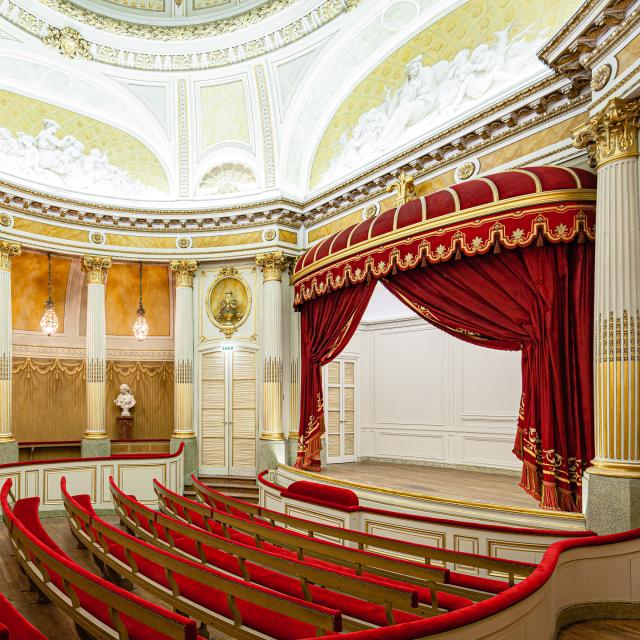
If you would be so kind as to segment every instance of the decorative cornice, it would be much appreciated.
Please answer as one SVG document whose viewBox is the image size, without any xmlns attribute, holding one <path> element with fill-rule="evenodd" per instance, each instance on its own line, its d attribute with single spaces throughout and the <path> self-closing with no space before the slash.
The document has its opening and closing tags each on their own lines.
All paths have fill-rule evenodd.
<svg viewBox="0 0 640 640">
<path fill-rule="evenodd" d="M 591 159 L 598 168 L 609 162 L 638 156 L 638 117 L 640 113 L 640 100 L 625 100 L 618 98 L 614 98 L 598 113 L 582 125 L 574 130 L 573 135 L 574 145 L 578 148 L 588 150 Z"/>
<path fill-rule="evenodd" d="M 282 281 L 282 273 L 287 267 L 289 259 L 285 257 L 281 251 L 276 251 L 278 252 L 267 253 L 256 256 L 256 264 L 262 268 L 264 282 L 273 281 Z"/>
<path fill-rule="evenodd" d="M 21 245 L 18 243 L 4 240 L 0 240 L 0 270 L 5 271 L 11 271 L 11 261 L 13 257 L 20 255 L 21 251 Z"/>
<path fill-rule="evenodd" d="M 13 344 L 12 353 L 14 357 L 48 358 L 85 360 L 86 355 L 86 348 L 58 347 Z M 165 361 L 170 362 L 174 360 L 174 352 L 169 350 L 155 351 L 138 351 L 127 349 L 111 349 L 106 352 L 106 361 Z"/>
<path fill-rule="evenodd" d="M 82 256 L 81 267 L 83 272 L 87 274 L 87 285 L 96 284 L 105 285 L 107 273 L 111 265 L 111 257 L 95 256 Z"/>
<path fill-rule="evenodd" d="M 175 280 L 175 284 L 177 288 L 182 287 L 192 288 L 193 284 L 193 279 L 197 270 L 198 262 L 193 259 L 181 259 L 179 260 L 172 260 L 170 264 L 171 270 L 173 272 Z"/>
<path fill-rule="evenodd" d="M 78 31 L 69 27 L 65 27 L 61 29 L 50 27 L 48 33 L 43 39 L 43 43 L 56 49 L 63 55 L 70 58 L 80 58 L 90 60 L 92 56 L 90 49 L 90 43 L 80 35 Z"/>
</svg>

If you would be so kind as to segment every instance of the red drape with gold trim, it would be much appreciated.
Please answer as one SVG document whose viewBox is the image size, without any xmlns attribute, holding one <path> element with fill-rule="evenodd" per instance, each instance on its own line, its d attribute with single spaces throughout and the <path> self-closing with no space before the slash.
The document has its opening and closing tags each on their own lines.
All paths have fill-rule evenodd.
<svg viewBox="0 0 640 640">
<path fill-rule="evenodd" d="M 300 440 L 295 467 L 315 471 L 320 471 L 321 436 L 325 432 L 321 368 L 335 358 L 346 346 L 357 329 L 375 287 L 375 280 L 355 287 L 342 289 L 329 296 L 323 296 L 302 307 L 301 312 L 301 373 Z"/>
<path fill-rule="evenodd" d="M 435 326 L 463 340 L 491 348 L 522 351 L 522 397 L 514 452 L 523 463 L 521 487 L 541 502 L 543 508 L 579 511 L 581 504 L 581 479 L 583 471 L 593 456 L 592 336 L 594 246 L 592 242 L 574 243 L 511 250 L 399 273 L 382 278 L 383 284 L 402 301 Z"/>
</svg>

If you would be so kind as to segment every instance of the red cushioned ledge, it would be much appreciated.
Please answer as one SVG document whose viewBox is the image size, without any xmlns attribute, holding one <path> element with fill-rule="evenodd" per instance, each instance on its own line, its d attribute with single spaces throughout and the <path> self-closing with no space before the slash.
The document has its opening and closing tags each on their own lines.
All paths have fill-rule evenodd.
<svg viewBox="0 0 640 640">
<path fill-rule="evenodd" d="M 305 481 L 295 481 L 281 494 L 286 497 L 303 500 L 308 499 L 317 500 L 340 507 L 355 507 L 359 506 L 359 501 L 357 496 L 353 491 L 346 489 L 323 484 Z"/>
<path fill-rule="evenodd" d="M 0 640 L 48 640 L 35 627 L 24 618 L 2 594 L 0 594 Z"/>
</svg>

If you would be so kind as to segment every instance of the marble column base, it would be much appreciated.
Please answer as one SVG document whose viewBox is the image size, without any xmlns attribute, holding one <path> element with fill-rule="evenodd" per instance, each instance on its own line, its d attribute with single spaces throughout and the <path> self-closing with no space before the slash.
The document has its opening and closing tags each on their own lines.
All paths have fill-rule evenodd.
<svg viewBox="0 0 640 640">
<path fill-rule="evenodd" d="M 297 457 L 298 442 L 297 438 L 295 439 L 287 439 L 286 444 L 286 462 L 289 466 L 293 466 L 296 461 Z"/>
<path fill-rule="evenodd" d="M 81 442 L 81 455 L 83 458 L 96 457 L 107 457 L 111 455 L 111 443 L 109 438 L 93 439 L 83 438 Z"/>
<path fill-rule="evenodd" d="M 623 478 L 587 473 L 587 497 L 586 520 L 587 528 L 592 530 L 601 535 L 620 532 L 640 527 L 640 478 Z"/>
<path fill-rule="evenodd" d="M 17 441 L 16 440 L 8 442 L 0 442 L 0 464 L 7 464 L 11 463 L 18 462 L 19 458 L 19 450 Z"/>
<path fill-rule="evenodd" d="M 259 474 L 266 469 L 276 469 L 279 463 L 286 463 L 286 450 L 288 441 L 284 440 L 267 440 L 259 439 L 257 442 L 257 450 L 256 469 Z"/>
<path fill-rule="evenodd" d="M 181 443 L 184 443 L 183 463 L 184 477 L 184 485 L 191 485 L 192 483 L 191 475 L 198 472 L 198 450 L 197 439 L 195 436 L 190 438 L 170 438 L 170 453 L 175 453 L 179 448 Z"/>
</svg>

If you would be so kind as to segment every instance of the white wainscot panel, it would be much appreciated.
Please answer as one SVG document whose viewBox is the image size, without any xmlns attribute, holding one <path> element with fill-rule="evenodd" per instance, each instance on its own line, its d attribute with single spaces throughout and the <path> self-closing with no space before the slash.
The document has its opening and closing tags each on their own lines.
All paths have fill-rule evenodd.
<svg viewBox="0 0 640 640">
<path fill-rule="evenodd" d="M 511 419 L 516 421 L 521 393 L 521 359 L 520 352 L 502 351 L 480 347 L 467 343 L 461 343 L 463 364 L 462 380 L 463 392 L 462 410 L 464 418 L 470 418 L 503 421 Z"/>
<path fill-rule="evenodd" d="M 481 466 L 520 469 L 521 464 L 512 451 L 515 440 L 515 426 L 512 435 L 465 433 L 461 435 L 461 458 L 464 463 Z"/>
<path fill-rule="evenodd" d="M 393 457 L 404 459 L 441 461 L 447 459 L 447 439 L 446 434 L 440 434 L 425 432 L 401 432 L 381 430 L 376 433 L 375 456 Z"/>
<path fill-rule="evenodd" d="M 60 483 L 62 477 L 66 477 L 67 489 L 71 495 L 84 494 L 90 494 L 92 503 L 97 501 L 96 492 L 96 485 L 97 463 L 90 466 L 86 466 L 77 468 L 64 468 L 43 469 L 44 494 L 42 498 L 43 505 L 60 505 L 63 503 Z"/>
<path fill-rule="evenodd" d="M 377 423 L 404 425 L 408 424 L 442 426 L 447 423 L 448 378 L 446 374 L 446 334 L 426 326 L 381 331 L 376 334 L 376 381 Z"/>
<path fill-rule="evenodd" d="M 135 495 L 136 499 L 145 504 L 157 504 L 157 497 L 153 489 L 153 479 L 157 479 L 161 484 L 166 485 L 166 467 L 164 464 L 158 465 L 143 465 L 129 464 L 131 465 L 119 464 L 117 483 L 123 492 Z"/>
</svg>

